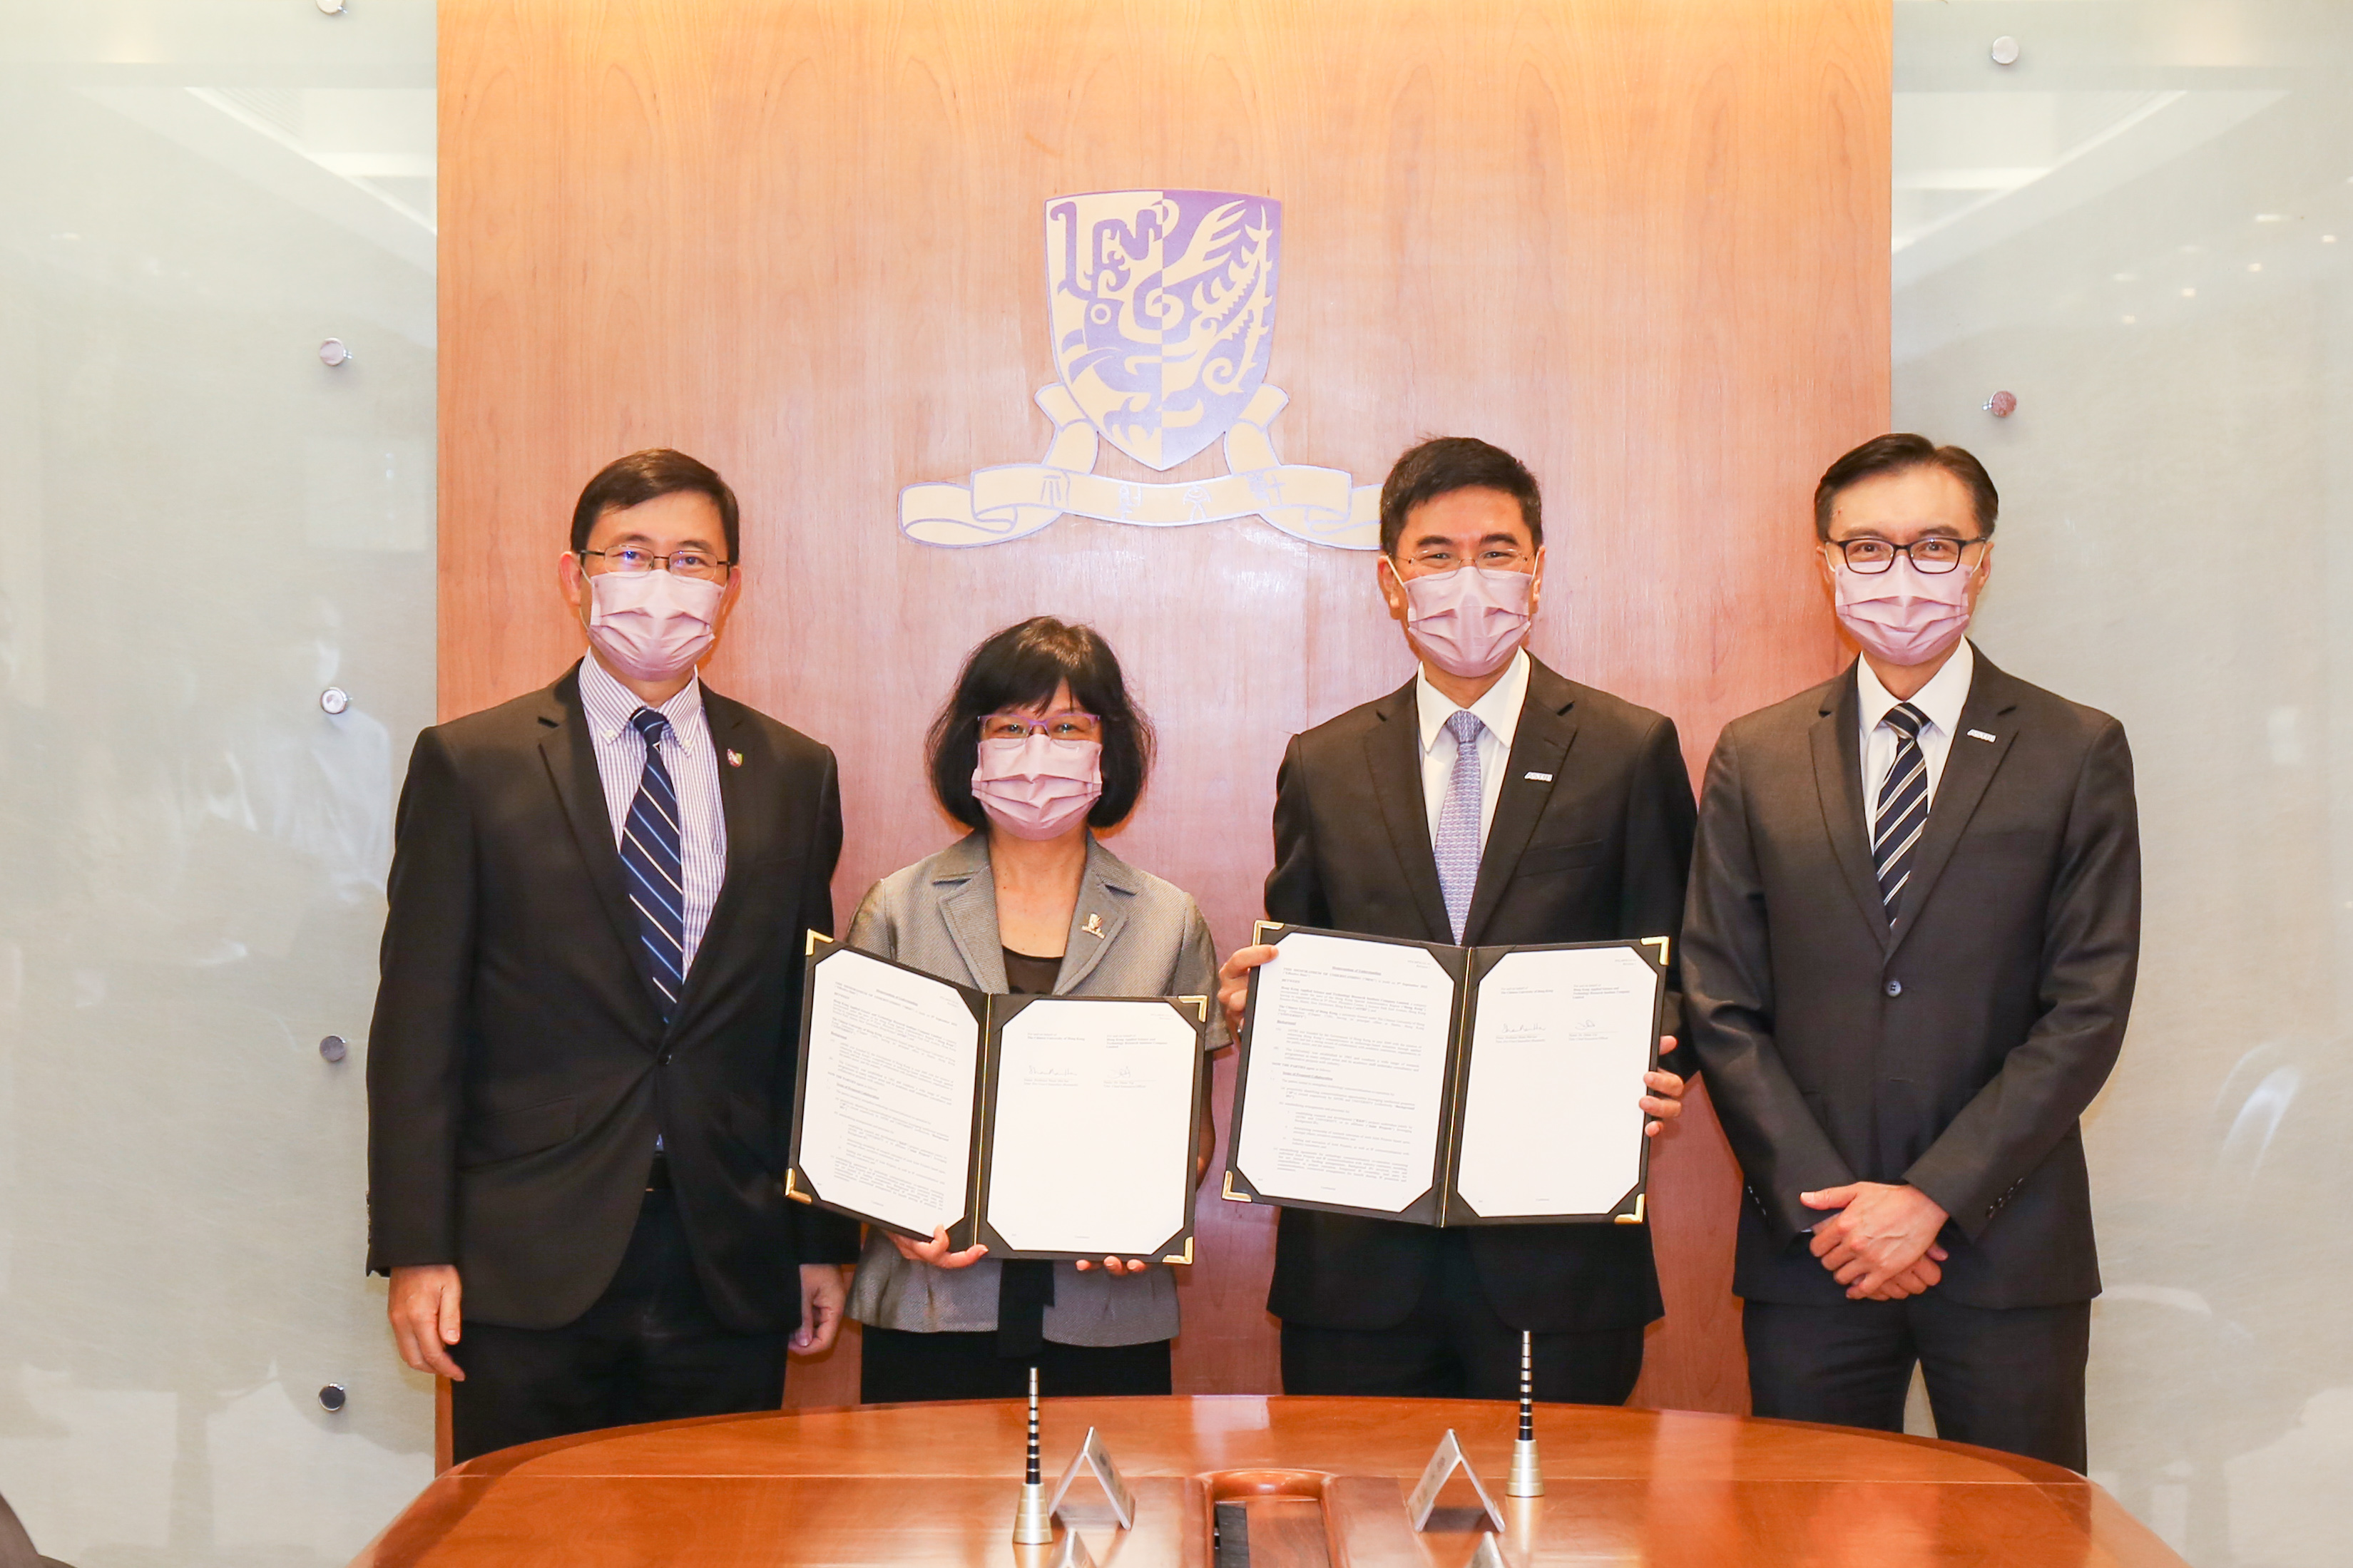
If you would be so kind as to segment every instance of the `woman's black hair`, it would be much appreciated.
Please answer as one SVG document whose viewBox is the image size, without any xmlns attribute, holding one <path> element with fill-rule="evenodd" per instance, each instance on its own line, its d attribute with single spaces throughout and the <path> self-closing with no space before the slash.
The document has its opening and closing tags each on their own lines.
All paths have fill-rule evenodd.
<svg viewBox="0 0 2353 1568">
<path fill-rule="evenodd" d="M 977 765 L 979 721 L 989 714 L 1050 704 L 1065 681 L 1077 706 L 1103 721 L 1102 759 L 1103 794 L 1089 813 L 1089 825 L 1103 829 L 1117 825 L 1134 810 L 1152 767 L 1155 737 L 1146 715 L 1131 701 L 1117 659 L 1107 643 L 1093 628 L 1040 616 L 1003 629 L 982 642 L 967 657 L 952 696 L 932 725 L 927 750 L 928 770 L 934 796 L 952 817 L 974 829 L 987 826 L 987 816 L 972 792 L 971 776 Z"/>
</svg>

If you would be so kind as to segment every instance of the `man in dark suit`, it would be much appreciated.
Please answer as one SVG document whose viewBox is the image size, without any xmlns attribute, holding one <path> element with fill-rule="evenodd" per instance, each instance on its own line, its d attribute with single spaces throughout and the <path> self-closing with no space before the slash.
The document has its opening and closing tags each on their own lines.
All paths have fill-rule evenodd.
<svg viewBox="0 0 2353 1568">
<path fill-rule="evenodd" d="M 832 1342 L 844 1305 L 839 1265 L 856 1257 L 850 1227 L 786 1201 L 780 1183 L 794 1083 L 804 931 L 831 930 L 830 884 L 841 837 L 835 759 L 826 747 L 702 686 L 695 672 L 739 586 L 737 501 L 717 473 L 683 454 L 656 449 L 617 460 L 583 490 L 559 577 L 588 635 L 590 654 L 550 688 L 422 732 L 400 802 L 378 999 L 369 1044 L 370 1270 L 391 1275 L 389 1319 L 408 1365 L 451 1378 L 456 1457 L 607 1425 L 778 1407 L 787 1347 L 814 1353 Z"/>
<path fill-rule="evenodd" d="M 1539 488 L 1517 458 L 1480 440 L 1448 437 L 1422 443 L 1399 458 L 1382 490 L 1379 586 L 1421 668 L 1403 688 L 1293 738 L 1279 776 L 1267 913 L 1283 922 L 1449 943 L 1512 944 L 1669 936 L 1678 929 L 1692 835 L 1694 799 L 1673 723 L 1663 716 L 1559 677 L 1523 647 L 1540 597 L 1545 557 Z M 1288 1208 L 1281 1215 L 1269 1310 L 1281 1319 L 1283 1385 L 1292 1394 L 1515 1397 L 1522 1331 L 1534 1331 L 1535 1391 L 1545 1400 L 1622 1404 L 1641 1372 L 1643 1326 L 1662 1313 L 1647 1226 L 1561 1225 L 1442 1228 Z M 1238 1027 L 1249 971 L 1275 950 L 1244 948 L 1221 971 L 1221 999 Z M 1680 1114 L 1681 1067 L 1651 1074 L 1644 1108 L 1662 1120 Z"/>
<path fill-rule="evenodd" d="M 1726 726 L 1707 772 L 1683 945 L 1687 1022 L 1752 1198 L 1741 1215 L 1736 1270 L 1757 1414 L 1900 1431 L 1914 1363 L 1922 1365 L 1939 1435 L 2083 1468 L 2089 1301 L 2100 1289 L 2079 1117 L 2111 1071 L 2126 1026 L 2138 953 L 2139 860 L 2131 758 L 2118 721 L 2002 673 L 1961 637 L 1989 570 L 1999 498 L 1975 458 L 1915 435 L 1870 441 L 1830 467 L 1815 497 L 1822 567 L 1862 658 L 1832 681 Z"/>
</svg>

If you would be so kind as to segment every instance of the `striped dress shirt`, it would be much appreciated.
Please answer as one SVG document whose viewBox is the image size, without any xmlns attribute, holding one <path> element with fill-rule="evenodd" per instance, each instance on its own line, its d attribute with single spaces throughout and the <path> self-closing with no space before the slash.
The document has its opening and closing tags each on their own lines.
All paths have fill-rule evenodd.
<svg viewBox="0 0 2353 1568">
<path fill-rule="evenodd" d="M 683 879 L 683 966 L 688 975 L 725 877 L 726 837 L 716 759 L 698 677 L 659 708 L 671 727 L 663 743 L 664 759 L 678 795 Z M 642 703 L 591 655 L 581 661 L 579 684 L 617 848 L 620 846 L 631 805 L 639 787 L 645 765 L 645 742 L 629 720 Z"/>
</svg>

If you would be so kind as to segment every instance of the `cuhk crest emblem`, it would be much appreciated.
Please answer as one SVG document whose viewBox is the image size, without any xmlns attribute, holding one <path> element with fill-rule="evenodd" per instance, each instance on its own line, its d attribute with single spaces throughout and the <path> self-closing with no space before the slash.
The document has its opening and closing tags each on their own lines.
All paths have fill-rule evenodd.
<svg viewBox="0 0 2353 1568">
<path fill-rule="evenodd" d="M 1267 428 L 1289 399 L 1265 381 L 1272 349 L 1280 258 L 1282 204 L 1268 197 L 1206 191 L 1126 191 L 1052 197 L 1044 206 L 1045 268 L 1054 363 L 1060 379 L 1035 395 L 1056 429 L 1041 461 L 976 469 L 968 484 L 917 484 L 902 491 L 902 529 L 918 542 L 952 547 L 1000 542 L 1037 532 L 1067 513 L 1147 526 L 1175 526 L 1255 515 L 1298 538 L 1345 548 L 1377 547 L 1377 488 L 1354 486 L 1345 471 L 1279 461 Z M 1222 440 L 1228 473 L 1190 482 L 1133 483 L 1093 473 L 1102 440 L 1151 469 L 1166 472 Z"/>
</svg>

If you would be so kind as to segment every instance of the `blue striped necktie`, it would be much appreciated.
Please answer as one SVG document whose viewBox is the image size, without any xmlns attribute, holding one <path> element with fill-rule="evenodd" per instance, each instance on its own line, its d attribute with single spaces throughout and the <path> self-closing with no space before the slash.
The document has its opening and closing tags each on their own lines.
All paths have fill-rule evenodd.
<svg viewBox="0 0 2353 1568">
<path fill-rule="evenodd" d="M 670 725 L 661 712 L 641 706 L 631 716 L 630 722 L 644 740 L 646 756 L 640 784 L 628 814 L 620 855 L 628 874 L 629 900 L 637 911 L 664 1024 L 672 1018 L 682 986 L 685 967 L 681 841 L 677 795 L 659 746 Z"/>
<path fill-rule="evenodd" d="M 1891 925 L 1898 919 L 1905 889 L 1912 871 L 1915 849 L 1928 816 L 1930 804 L 1926 755 L 1918 742 L 1919 732 L 1926 721 L 1926 715 L 1910 702 L 1902 702 L 1889 711 L 1881 721 L 1898 736 L 1895 756 L 1881 789 L 1873 818 L 1873 852 L 1876 878 Z"/>
</svg>

